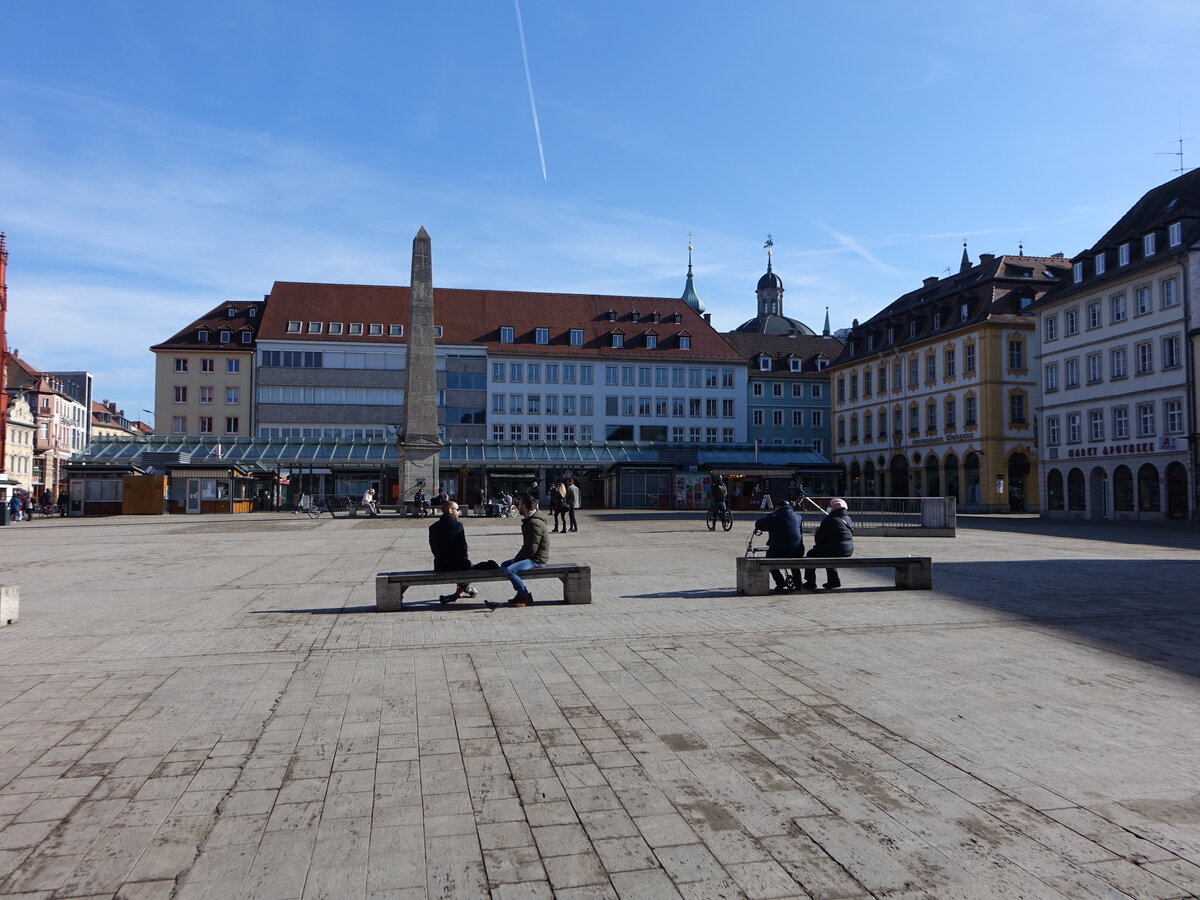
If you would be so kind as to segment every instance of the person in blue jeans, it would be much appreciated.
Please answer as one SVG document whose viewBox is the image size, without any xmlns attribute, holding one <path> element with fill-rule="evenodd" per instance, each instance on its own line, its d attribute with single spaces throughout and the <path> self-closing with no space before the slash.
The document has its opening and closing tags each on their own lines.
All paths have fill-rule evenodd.
<svg viewBox="0 0 1200 900">
<path fill-rule="evenodd" d="M 520 573 L 544 566 L 549 561 L 550 547 L 548 523 L 544 513 L 540 511 L 538 499 L 531 494 L 523 494 L 517 500 L 517 507 L 522 519 L 521 525 L 523 541 L 522 547 L 515 557 L 502 563 L 501 567 L 515 588 L 516 594 L 507 604 L 516 607 L 526 607 L 532 604 L 532 595 L 520 577 Z"/>
</svg>

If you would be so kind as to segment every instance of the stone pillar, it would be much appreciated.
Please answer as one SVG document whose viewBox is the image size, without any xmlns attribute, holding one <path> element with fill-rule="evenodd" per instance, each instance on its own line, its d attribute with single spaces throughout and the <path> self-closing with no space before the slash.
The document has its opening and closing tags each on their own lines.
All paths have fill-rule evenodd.
<svg viewBox="0 0 1200 900">
<path fill-rule="evenodd" d="M 431 500 L 438 490 L 439 478 L 439 455 L 442 445 L 437 428 L 437 400 L 431 253 L 431 239 L 422 226 L 413 241 L 410 287 L 410 312 L 408 324 L 404 406 L 406 419 L 397 439 L 399 458 L 399 510 L 421 486 Z"/>
</svg>

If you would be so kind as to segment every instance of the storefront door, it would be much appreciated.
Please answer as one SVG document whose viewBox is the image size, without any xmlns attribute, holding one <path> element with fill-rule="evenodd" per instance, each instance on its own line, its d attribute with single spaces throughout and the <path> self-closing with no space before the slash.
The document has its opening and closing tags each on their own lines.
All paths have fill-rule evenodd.
<svg viewBox="0 0 1200 900">
<path fill-rule="evenodd" d="M 200 479 L 187 479 L 187 491 L 185 512 L 188 514 L 197 514 L 201 512 L 200 493 Z"/>
</svg>

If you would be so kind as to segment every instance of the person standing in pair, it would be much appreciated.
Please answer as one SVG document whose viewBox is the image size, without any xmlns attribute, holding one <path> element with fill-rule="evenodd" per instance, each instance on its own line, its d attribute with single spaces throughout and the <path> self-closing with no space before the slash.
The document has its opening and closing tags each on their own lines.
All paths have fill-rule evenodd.
<svg viewBox="0 0 1200 900">
<path fill-rule="evenodd" d="M 847 502 L 840 498 L 833 498 L 830 502 L 826 515 L 814 534 L 814 545 L 808 556 L 823 558 L 852 556 L 854 525 L 848 514 Z M 821 586 L 828 590 L 841 587 L 838 569 L 827 569 L 827 582 Z M 816 591 L 815 569 L 805 569 L 804 588 Z"/>
<path fill-rule="evenodd" d="M 550 489 L 550 510 L 553 516 L 554 524 L 552 531 L 556 533 L 560 531 L 560 521 L 561 523 L 561 531 L 565 533 L 567 529 L 567 519 L 568 511 L 566 497 L 566 488 L 560 480 Z"/>
<path fill-rule="evenodd" d="M 574 482 L 573 477 L 567 476 L 564 480 L 564 485 L 566 489 L 566 495 L 567 511 L 570 523 L 569 531 L 574 532 L 578 531 L 575 511 L 581 507 L 581 497 L 579 488 Z"/>
<path fill-rule="evenodd" d="M 794 558 L 804 556 L 804 552 L 801 520 L 790 503 L 785 502 L 771 513 L 757 520 L 755 524 L 756 530 L 767 533 L 768 537 L 766 558 Z M 797 569 L 791 570 L 791 582 L 781 569 L 771 569 L 771 576 L 775 583 L 772 593 L 783 593 L 793 590 L 799 590 L 801 583 L 801 572 Z"/>
</svg>

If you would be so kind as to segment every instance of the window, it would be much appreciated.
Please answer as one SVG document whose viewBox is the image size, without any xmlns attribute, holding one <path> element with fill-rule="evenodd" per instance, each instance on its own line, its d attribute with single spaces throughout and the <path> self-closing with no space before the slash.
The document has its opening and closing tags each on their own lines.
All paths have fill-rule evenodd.
<svg viewBox="0 0 1200 900">
<path fill-rule="evenodd" d="M 753 396 L 760 397 L 764 395 L 764 385 L 762 382 L 754 381 L 751 386 Z"/>
<path fill-rule="evenodd" d="M 546 345 L 549 341 L 549 329 L 546 327 L 537 327 L 535 330 L 535 344 Z"/>
<path fill-rule="evenodd" d="M 1164 407 L 1165 429 L 1167 434 L 1175 434 L 1182 433 L 1184 429 L 1183 418 L 1183 401 L 1179 399 L 1164 400 Z"/>
<path fill-rule="evenodd" d="M 227 330 L 220 330 L 219 333 L 219 342 L 223 344 L 230 343 L 231 339 L 231 333 Z"/>
<path fill-rule="evenodd" d="M 511 363 L 509 369 L 509 381 L 515 383 L 521 383 L 524 379 L 524 363 Z"/>
<path fill-rule="evenodd" d="M 363 327 L 362 323 L 355 323 L 351 322 L 349 326 L 348 334 L 352 336 L 362 335 L 363 331 Z"/>
<path fill-rule="evenodd" d="M 791 395 L 793 399 L 803 399 L 803 391 L 804 385 L 799 383 L 794 383 L 792 386 Z"/>
<path fill-rule="evenodd" d="M 916 387 L 919 382 L 919 362 L 918 358 L 914 356 L 909 361 L 909 370 L 908 383 L 910 387 Z"/>
<path fill-rule="evenodd" d="M 810 396 L 813 398 L 819 399 L 823 397 L 823 385 L 819 384 L 812 384 L 810 387 Z"/>
<path fill-rule="evenodd" d="M 1093 329 L 1100 327 L 1102 323 L 1101 310 L 1099 301 L 1088 304 L 1087 309 L 1087 329 Z"/>
<path fill-rule="evenodd" d="M 1178 246 L 1182 241 L 1182 223 L 1177 222 L 1172 224 L 1168 228 L 1168 246 L 1173 247 Z"/>
<path fill-rule="evenodd" d="M 1049 446 L 1057 446 L 1061 444 L 1061 419 L 1057 416 L 1047 418 L 1047 441 Z"/>
<path fill-rule="evenodd" d="M 797 428 L 803 428 L 803 410 L 793 410 L 792 417 L 792 427 Z"/>
<path fill-rule="evenodd" d="M 574 416 L 576 413 L 576 395 L 563 395 L 562 399 L 563 403 L 563 415 L 568 416 Z"/>
<path fill-rule="evenodd" d="M 976 360 L 975 345 L 973 344 L 966 344 L 964 348 L 964 371 L 968 374 L 973 374 L 976 369 Z"/>
<path fill-rule="evenodd" d="M 210 385 L 202 385 L 199 389 L 199 403 L 203 405 L 213 404 L 214 396 L 214 388 Z"/>
<path fill-rule="evenodd" d="M 528 415 L 540 415 L 541 407 L 541 396 L 538 394 L 529 394 L 526 399 L 526 411 Z"/>
<path fill-rule="evenodd" d="M 502 424 L 494 424 L 492 428 L 492 441 L 503 441 L 505 437 L 506 426 Z"/>
<path fill-rule="evenodd" d="M 237 310 L 233 307 L 229 307 L 227 310 L 227 317 L 232 318 L 237 316 Z"/>
<path fill-rule="evenodd" d="M 623 348 L 623 334 L 614 331 L 611 336 L 611 346 L 614 348 Z"/>
<path fill-rule="evenodd" d="M 1067 439 L 1068 443 L 1078 443 L 1082 441 L 1081 417 L 1079 413 L 1072 413 L 1067 416 Z"/>
<path fill-rule="evenodd" d="M 344 324 L 340 322 L 332 322 L 327 324 L 327 333 L 333 335 L 339 335 L 343 333 Z"/>
<path fill-rule="evenodd" d="M 730 369 L 723 369 L 721 372 L 721 387 L 727 389 L 732 389 L 734 386 L 734 370 Z"/>
<path fill-rule="evenodd" d="M 593 366 L 590 364 L 581 364 L 579 367 L 579 383 L 585 385 L 589 385 L 593 384 Z"/>
<path fill-rule="evenodd" d="M 688 413 L 690 417 L 699 417 L 701 414 L 701 406 L 702 408 L 701 400 L 697 398 L 689 398 L 688 403 Z"/>
<path fill-rule="evenodd" d="M 872 392 L 872 379 L 873 373 L 871 369 L 866 369 L 863 373 L 863 393 L 864 397 L 869 397 Z"/>
<path fill-rule="evenodd" d="M 176 416 L 172 418 L 172 434 L 186 434 L 186 417 L 182 416 Z"/>
<path fill-rule="evenodd" d="M 679 348 L 682 350 L 691 350 L 691 339 L 689 336 L 681 335 L 679 338 Z"/>
<path fill-rule="evenodd" d="M 200 434 L 211 434 L 213 431 L 213 418 L 210 416 L 200 416 L 198 420 L 198 429 Z"/>
<path fill-rule="evenodd" d="M 873 422 L 873 414 L 870 412 L 865 412 L 863 418 L 863 436 L 864 440 L 870 440 L 872 436 Z"/>
<path fill-rule="evenodd" d="M 529 424 L 527 427 L 529 441 L 534 442 L 539 441 L 541 436 L 540 425 L 536 424 Z"/>
<path fill-rule="evenodd" d="M 764 356 L 759 357 L 759 370 L 762 371 L 767 372 L 771 371 L 771 361 L 770 357 L 764 355 Z"/>
<path fill-rule="evenodd" d="M 201 372 L 210 374 L 215 372 L 215 360 L 211 358 L 201 359 Z"/>
<path fill-rule="evenodd" d="M 1138 437 L 1144 437 L 1153 436 L 1155 433 L 1155 416 L 1153 403 L 1141 403 L 1137 405 L 1138 427 Z"/>
<path fill-rule="evenodd" d="M 1161 306 L 1164 308 L 1175 306 L 1178 302 L 1177 281 L 1173 278 L 1161 281 Z"/>
<path fill-rule="evenodd" d="M 1124 266 L 1129 264 L 1130 258 L 1130 246 L 1127 242 L 1119 246 L 1118 251 L 1118 262 L 1119 266 Z"/>
<path fill-rule="evenodd" d="M 511 394 L 509 397 L 509 414 L 522 414 L 523 410 L 523 403 L 524 395 L 520 394 Z M 547 413 L 551 413 L 550 404 L 551 398 L 547 396 Z"/>
<path fill-rule="evenodd" d="M 434 339 L 441 339 L 444 333 L 443 326 L 439 325 L 434 325 Z"/>
<path fill-rule="evenodd" d="M 837 399 L 839 403 L 845 402 L 846 396 L 845 390 L 846 386 L 844 377 L 839 377 L 837 383 Z"/>
<path fill-rule="evenodd" d="M 1064 316 L 1065 320 L 1065 333 L 1068 337 L 1079 333 L 1079 311 L 1077 307 L 1066 311 Z"/>
<path fill-rule="evenodd" d="M 1059 390 L 1058 377 L 1058 364 L 1046 364 L 1044 372 L 1044 379 L 1045 391 L 1051 392 Z"/>
<path fill-rule="evenodd" d="M 605 366 L 605 384 L 608 385 L 614 386 L 618 384 L 618 367 L 614 366 Z"/>
<path fill-rule="evenodd" d="M 1113 435 L 1115 440 L 1128 439 L 1130 434 L 1129 423 L 1129 412 L 1127 407 L 1116 407 L 1112 409 L 1113 419 Z"/>
<path fill-rule="evenodd" d="M 188 358 L 174 358 L 174 371 L 178 373 L 186 373 L 188 370 Z"/>
<path fill-rule="evenodd" d="M 777 410 L 772 410 L 772 425 L 775 427 L 783 427 L 783 410 Z M 853 439 L 857 439 L 857 421 L 856 419 L 852 421 Z"/>
<path fill-rule="evenodd" d="M 1057 315 L 1049 315 L 1044 320 L 1044 337 L 1046 341 L 1056 340 L 1058 336 L 1058 320 Z"/>
<path fill-rule="evenodd" d="M 1153 372 L 1152 343 L 1148 341 L 1136 345 L 1137 365 L 1137 374 L 1145 374 Z"/>
<path fill-rule="evenodd" d="M 1098 352 L 1089 354 L 1086 359 L 1087 369 L 1087 378 L 1088 384 L 1095 384 L 1102 381 L 1102 373 L 1101 354 Z"/>
<path fill-rule="evenodd" d="M 1102 410 L 1093 410 L 1089 412 L 1089 440 L 1093 442 L 1098 442 L 1104 440 L 1104 419 Z"/>
<path fill-rule="evenodd" d="M 388 331 L 389 336 L 398 337 L 403 336 L 403 324 L 389 324 Z M 339 334 L 340 332 L 340 325 L 339 327 Z"/>
<path fill-rule="evenodd" d="M 965 398 L 965 426 L 970 427 L 977 425 L 977 398 L 973 396 L 969 396 Z"/>
<path fill-rule="evenodd" d="M 915 338 L 917 334 L 918 324 L 916 320 L 914 320 L 909 322 L 908 335 L 911 338 Z"/>
<path fill-rule="evenodd" d="M 756 409 L 752 411 L 752 424 L 755 426 L 764 426 L 764 410 L 760 409 Z"/>
<path fill-rule="evenodd" d="M 886 365 L 881 365 L 878 370 L 878 388 L 880 393 L 887 392 L 887 380 L 888 370 Z"/>
<path fill-rule="evenodd" d="M 173 401 L 176 403 L 187 403 L 187 386 L 174 386 L 173 391 Z"/>
<path fill-rule="evenodd" d="M 288 321 L 286 329 L 287 333 L 300 333 L 302 329 L 302 323 L 299 321 Z"/>
<path fill-rule="evenodd" d="M 1106 269 L 1106 257 L 1103 252 L 1098 254 L 1094 258 L 1094 271 L 1097 276 L 1104 274 Z"/>
<path fill-rule="evenodd" d="M 1008 340 L 1008 368 L 1011 370 L 1019 370 L 1024 368 L 1023 358 L 1024 342 L 1019 340 Z"/>
<path fill-rule="evenodd" d="M 933 352 L 926 355 L 926 380 L 929 382 L 936 380 L 936 356 Z"/>
<path fill-rule="evenodd" d="M 245 344 L 249 344 L 253 341 L 253 336 L 251 332 L 247 331 L 240 332 L 241 343 Z"/>
<path fill-rule="evenodd" d="M 810 411 L 810 419 L 811 427 L 815 428 L 819 428 L 823 427 L 823 411 L 818 410 Z"/>
<path fill-rule="evenodd" d="M 583 329 L 577 328 L 571 328 L 569 335 L 569 341 L 571 346 L 582 346 L 584 334 Z"/>
<path fill-rule="evenodd" d="M 1123 321 L 1127 318 L 1126 299 L 1124 294 L 1119 294 L 1111 297 L 1111 322 L 1115 323 Z"/>
<path fill-rule="evenodd" d="M 652 381 L 652 371 L 650 367 L 639 367 L 637 371 L 638 377 L 638 386 L 649 387 Z M 707 385 L 711 387 L 715 385 Z"/>
<path fill-rule="evenodd" d="M 939 330 L 942 326 L 943 315 L 941 311 L 938 311 L 933 314 L 933 330 Z M 873 350 L 873 341 L 871 336 L 868 336 L 868 350 Z"/>
<path fill-rule="evenodd" d="M 929 400 L 926 406 L 926 431 L 936 431 L 937 425 L 937 401 Z"/>
<path fill-rule="evenodd" d="M 368 331 L 369 335 L 374 336 L 382 336 L 383 332 L 383 324 L 369 324 Z"/>
<path fill-rule="evenodd" d="M 658 340 L 657 335 L 648 332 L 645 336 L 645 344 L 647 349 L 656 349 L 658 345 Z"/>
<path fill-rule="evenodd" d="M 792 372 L 802 372 L 802 361 L 800 358 L 792 357 L 789 360 L 789 370 Z"/>
<path fill-rule="evenodd" d="M 704 386 L 707 388 L 716 388 L 718 385 L 718 374 L 716 369 L 704 369 Z"/>
<path fill-rule="evenodd" d="M 502 362 L 492 362 L 492 382 L 504 383 L 506 379 L 506 364 Z"/>
<path fill-rule="evenodd" d="M 772 397 L 782 398 L 783 394 L 783 390 L 784 384 L 777 382 L 772 382 Z"/>
<path fill-rule="evenodd" d="M 1169 369 L 1178 367 L 1182 364 L 1181 347 L 1181 340 L 1178 334 L 1162 338 L 1162 349 L 1163 353 L 1162 364 L 1163 369 Z"/>
<path fill-rule="evenodd" d="M 654 415 L 657 417 L 667 417 L 669 414 L 669 402 L 667 398 L 661 397 L 657 397 L 654 402 L 655 410 Z"/>
<path fill-rule="evenodd" d="M 1150 290 L 1149 287 L 1140 287 L 1135 291 L 1136 301 L 1136 305 L 1135 314 L 1140 316 L 1150 312 L 1151 308 Z"/>
<path fill-rule="evenodd" d="M 323 323 L 319 322 L 308 322 L 307 333 L 312 334 L 321 334 L 323 329 Z"/>
<path fill-rule="evenodd" d="M 1123 348 L 1116 348 L 1111 351 L 1111 378 L 1115 379 L 1127 377 L 1127 349 Z"/>
<path fill-rule="evenodd" d="M 501 343 L 508 343 L 510 344 L 514 342 L 514 328 L 511 326 L 501 326 L 499 330 L 499 339 Z"/>
<path fill-rule="evenodd" d="M 1010 395 L 1010 414 L 1009 418 L 1010 424 L 1026 424 L 1025 399 L 1024 394 L 1014 393 Z"/>
<path fill-rule="evenodd" d="M 910 407 L 909 424 L 909 429 L 911 433 L 916 434 L 919 430 L 919 408 L 915 403 Z"/>
<path fill-rule="evenodd" d="M 1065 361 L 1065 387 L 1071 388 L 1079 386 L 1079 367 L 1077 358 L 1072 358 Z"/>
<path fill-rule="evenodd" d="M 844 418 L 839 417 L 837 423 L 837 440 L 839 444 L 844 444 L 846 440 L 846 423 Z"/>
<path fill-rule="evenodd" d="M 1082 282 L 1083 278 L 1083 269 L 1084 267 L 1082 262 L 1075 262 L 1073 265 L 1073 281 L 1077 284 Z"/>
<path fill-rule="evenodd" d="M 623 396 L 621 399 L 621 416 L 632 417 L 635 413 L 635 397 Z M 695 407 L 690 411 L 693 416 L 700 416 L 700 411 L 699 400 L 694 400 Z"/>
<path fill-rule="evenodd" d="M 1153 232 L 1143 236 L 1143 255 L 1146 257 L 1152 256 L 1156 251 L 1156 237 Z"/>
<path fill-rule="evenodd" d="M 237 405 L 240 401 L 240 388 L 235 386 L 226 387 L 225 402 L 228 405 Z"/>
<path fill-rule="evenodd" d="M 509 426 L 510 434 L 510 439 L 514 441 L 519 441 L 523 439 L 523 425 L 519 424 L 512 424 Z"/>
</svg>

